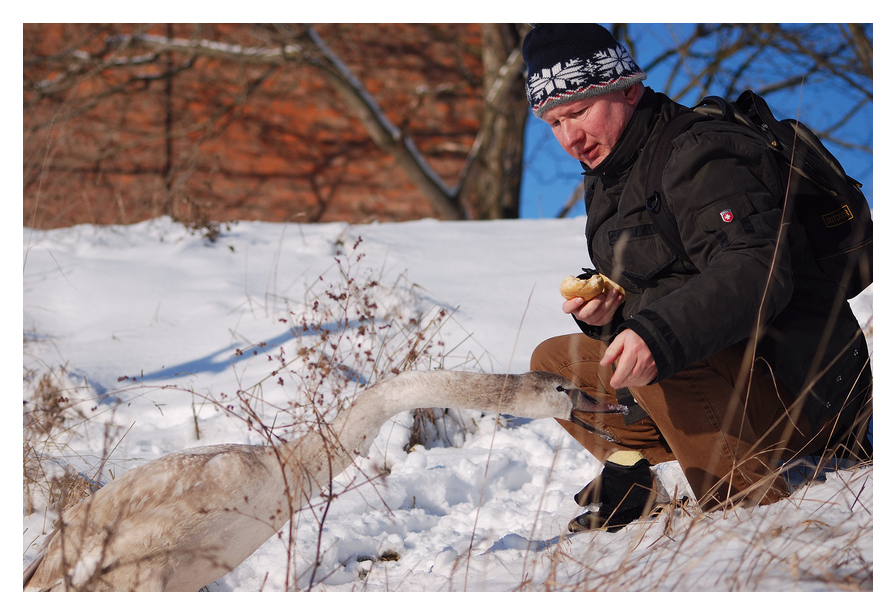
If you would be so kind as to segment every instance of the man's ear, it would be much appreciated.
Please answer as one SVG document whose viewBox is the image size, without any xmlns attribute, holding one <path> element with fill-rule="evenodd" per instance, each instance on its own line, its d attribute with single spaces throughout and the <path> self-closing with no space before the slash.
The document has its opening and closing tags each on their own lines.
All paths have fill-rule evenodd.
<svg viewBox="0 0 896 615">
<path fill-rule="evenodd" d="M 638 82 L 627 87 L 622 90 L 623 95 L 627 103 L 632 107 L 636 107 L 642 95 L 643 95 L 644 87 L 642 83 Z"/>
</svg>

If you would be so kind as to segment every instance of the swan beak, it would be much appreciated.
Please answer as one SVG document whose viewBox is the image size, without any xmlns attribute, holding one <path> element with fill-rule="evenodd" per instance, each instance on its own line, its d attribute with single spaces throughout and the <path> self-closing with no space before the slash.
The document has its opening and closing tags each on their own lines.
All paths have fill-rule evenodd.
<svg viewBox="0 0 896 615">
<path fill-rule="evenodd" d="M 629 410 L 628 406 L 617 404 L 611 404 L 597 400 L 579 389 L 575 388 L 566 391 L 573 404 L 572 412 L 606 414 L 628 414 Z"/>
</svg>

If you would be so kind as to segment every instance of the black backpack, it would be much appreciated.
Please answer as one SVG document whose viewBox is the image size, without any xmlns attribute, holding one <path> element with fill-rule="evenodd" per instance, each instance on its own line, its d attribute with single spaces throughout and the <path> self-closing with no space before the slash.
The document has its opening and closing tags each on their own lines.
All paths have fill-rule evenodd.
<svg viewBox="0 0 896 615">
<path fill-rule="evenodd" d="M 841 165 L 810 129 L 794 120 L 777 120 L 763 99 L 751 91 L 745 91 L 732 104 L 719 97 L 706 97 L 694 110 L 677 115 L 664 128 L 650 163 L 645 195 L 647 208 L 655 215 L 653 219 L 658 232 L 680 258 L 688 261 L 675 221 L 668 207 L 664 207 L 661 186 L 662 173 L 671 150 L 671 141 L 696 122 L 713 119 L 737 123 L 758 133 L 774 152 L 789 185 L 784 206 L 793 208 L 795 219 L 805 227 L 809 242 L 822 271 L 839 284 L 846 298 L 853 298 L 872 283 L 872 222 L 871 211 L 858 182 L 846 175 Z"/>
</svg>

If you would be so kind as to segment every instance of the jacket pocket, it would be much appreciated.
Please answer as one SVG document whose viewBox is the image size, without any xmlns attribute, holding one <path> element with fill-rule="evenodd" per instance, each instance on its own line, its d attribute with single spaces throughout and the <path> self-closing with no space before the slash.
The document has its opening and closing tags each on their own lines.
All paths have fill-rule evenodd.
<svg viewBox="0 0 896 615">
<path fill-rule="evenodd" d="M 638 286 L 650 286 L 651 281 L 669 268 L 678 260 L 677 256 L 658 233 L 652 224 L 610 231 L 609 236 L 610 244 L 613 250 L 615 265 L 626 278 L 630 279 Z"/>
</svg>

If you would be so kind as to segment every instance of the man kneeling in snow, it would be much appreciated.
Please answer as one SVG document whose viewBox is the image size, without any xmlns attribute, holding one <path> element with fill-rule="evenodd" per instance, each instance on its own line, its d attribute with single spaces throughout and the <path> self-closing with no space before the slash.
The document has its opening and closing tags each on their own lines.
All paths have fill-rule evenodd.
<svg viewBox="0 0 896 615">
<path fill-rule="evenodd" d="M 524 43 L 529 101 L 536 116 L 548 123 L 562 148 L 583 164 L 587 213 L 586 238 L 593 266 L 620 285 L 589 301 L 577 296 L 563 303 L 563 311 L 574 316 L 583 333 L 548 339 L 534 351 L 530 367 L 562 374 L 598 399 L 631 406 L 628 415 L 583 415 L 563 427 L 605 465 L 602 475 L 575 497 L 581 505 L 600 504 L 570 522 L 570 530 L 616 529 L 650 511 L 650 465 L 677 459 L 703 510 L 734 504 L 770 504 L 790 494 L 777 469 L 786 461 L 806 455 L 825 454 L 864 459 L 872 456 L 866 432 L 871 418 L 871 375 L 865 338 L 846 300 L 834 301 L 838 286 L 821 273 L 806 243 L 805 229 L 794 222 L 779 242 L 782 200 L 786 181 L 767 146 L 747 130 L 726 122 L 699 122 L 674 140 L 662 180 L 666 206 L 672 209 L 689 261 L 678 257 L 657 232 L 644 198 L 649 162 L 663 127 L 685 107 L 641 84 L 647 76 L 608 31 L 597 24 L 548 24 L 535 26 Z"/>
</svg>

